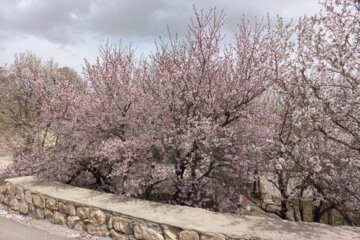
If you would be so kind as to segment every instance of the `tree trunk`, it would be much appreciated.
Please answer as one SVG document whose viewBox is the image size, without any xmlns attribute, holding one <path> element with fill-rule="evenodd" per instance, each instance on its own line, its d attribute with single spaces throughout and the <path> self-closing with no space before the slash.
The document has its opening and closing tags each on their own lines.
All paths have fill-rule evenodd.
<svg viewBox="0 0 360 240">
<path fill-rule="evenodd" d="M 255 194 L 257 194 L 258 190 L 258 181 L 256 178 L 253 182 L 253 187 L 252 192 Z"/>
<path fill-rule="evenodd" d="M 334 225 L 334 210 L 335 209 L 331 208 L 327 211 L 327 223 L 330 225 Z"/>
<path fill-rule="evenodd" d="M 299 210 L 300 216 L 300 220 L 304 222 L 305 220 L 304 208 L 304 204 L 303 200 L 299 199 L 298 204 L 299 202 Z"/>
<path fill-rule="evenodd" d="M 321 210 L 323 205 L 322 201 L 319 206 L 313 206 L 312 215 L 312 221 L 315 222 L 320 222 L 322 215 L 323 215 Z"/>
<path fill-rule="evenodd" d="M 288 216 L 288 199 L 289 197 L 287 193 L 287 182 L 284 177 L 284 173 L 283 172 L 279 172 L 278 175 L 278 183 L 281 196 L 281 205 L 280 203 L 281 208 L 280 213 L 280 217 L 283 219 L 289 219 Z"/>
<path fill-rule="evenodd" d="M 283 199 L 281 200 L 281 204 L 280 217 L 283 219 L 288 219 L 288 206 L 287 201 L 289 200 L 285 199 Z"/>
</svg>

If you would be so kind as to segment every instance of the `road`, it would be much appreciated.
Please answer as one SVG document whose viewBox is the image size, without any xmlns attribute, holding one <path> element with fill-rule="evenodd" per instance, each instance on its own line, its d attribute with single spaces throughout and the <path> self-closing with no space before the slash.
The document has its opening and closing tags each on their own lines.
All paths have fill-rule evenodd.
<svg viewBox="0 0 360 240">
<path fill-rule="evenodd" d="M 31 239 L 38 240 L 67 240 L 72 239 L 64 236 L 55 235 L 37 228 L 17 222 L 11 219 L 0 217 L 0 240 L 33 240 Z"/>
</svg>

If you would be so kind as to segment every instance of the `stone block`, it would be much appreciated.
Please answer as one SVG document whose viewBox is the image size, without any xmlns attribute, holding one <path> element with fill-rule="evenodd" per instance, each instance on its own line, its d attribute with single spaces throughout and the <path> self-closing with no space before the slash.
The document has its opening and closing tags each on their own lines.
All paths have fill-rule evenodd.
<svg viewBox="0 0 360 240">
<path fill-rule="evenodd" d="M 19 201 L 20 200 L 24 199 L 24 188 L 20 186 L 17 186 L 16 189 L 16 197 Z"/>
<path fill-rule="evenodd" d="M 35 217 L 38 219 L 44 219 L 45 215 L 44 213 L 44 209 L 40 208 L 36 208 L 35 213 Z"/>
<path fill-rule="evenodd" d="M 81 220 L 78 216 L 68 216 L 67 219 L 67 223 L 68 227 L 73 228 L 74 228 L 77 223 L 82 221 Z"/>
<path fill-rule="evenodd" d="M 199 240 L 199 236 L 197 232 L 188 230 L 184 230 L 179 233 L 179 240 Z"/>
<path fill-rule="evenodd" d="M 73 204 L 69 203 L 65 203 L 59 202 L 59 211 L 62 213 L 69 215 L 74 216 L 76 215 L 75 206 Z"/>
<path fill-rule="evenodd" d="M 9 199 L 9 207 L 13 210 L 18 211 L 19 209 L 19 201 L 15 198 L 13 197 Z"/>
<path fill-rule="evenodd" d="M 32 204 L 32 196 L 31 192 L 27 190 L 27 192 L 26 190 L 24 196 L 25 202 L 26 202 L 30 204 Z"/>
<path fill-rule="evenodd" d="M 29 210 L 28 205 L 26 202 L 22 201 L 23 202 L 20 202 L 19 208 L 19 212 L 22 214 L 27 215 Z"/>
<path fill-rule="evenodd" d="M 45 208 L 44 211 L 45 219 L 46 219 L 51 222 L 54 223 L 54 213 L 50 210 Z"/>
<path fill-rule="evenodd" d="M 114 240 L 127 240 L 129 239 L 127 235 L 124 235 L 117 232 L 113 229 L 110 231 L 110 237 Z"/>
<path fill-rule="evenodd" d="M 180 230 L 177 228 L 169 226 L 163 226 L 163 229 L 165 240 L 177 240 L 178 238 L 178 234 Z"/>
<path fill-rule="evenodd" d="M 91 224 L 95 226 L 97 226 L 104 225 L 106 222 L 106 214 L 102 211 L 98 209 L 96 210 L 91 211 L 91 213 L 89 219 Z"/>
<path fill-rule="evenodd" d="M 83 221 L 79 221 L 74 225 L 73 229 L 79 230 L 80 231 L 84 231 L 85 229 L 85 223 Z"/>
<path fill-rule="evenodd" d="M 108 227 L 113 229 L 121 233 L 124 233 L 128 235 L 132 235 L 134 234 L 133 230 L 129 221 L 123 218 L 119 217 L 111 217 L 108 223 Z"/>
<path fill-rule="evenodd" d="M 109 233 L 107 228 L 108 227 L 104 225 L 100 226 L 95 226 L 91 224 L 88 224 L 86 227 L 87 232 L 92 235 L 97 236 L 107 236 Z"/>
<path fill-rule="evenodd" d="M 11 197 L 15 197 L 16 195 L 16 186 L 14 184 L 7 182 L 5 186 L 5 190 L 4 190 L 6 194 L 10 195 Z"/>
<path fill-rule="evenodd" d="M 76 210 L 76 215 L 82 219 L 85 220 L 83 219 L 88 219 L 90 216 L 90 209 L 86 207 L 78 207 Z"/>
<path fill-rule="evenodd" d="M 54 222 L 55 224 L 66 225 L 66 215 L 60 212 L 54 211 Z"/>
<path fill-rule="evenodd" d="M 58 211 L 59 207 L 58 205 L 58 201 L 54 199 L 46 197 L 48 198 L 45 199 L 46 207 L 47 208 L 53 211 Z"/>
<path fill-rule="evenodd" d="M 28 204 L 28 215 L 31 217 L 36 218 L 36 209 L 32 204 Z"/>
<path fill-rule="evenodd" d="M 32 198 L 33 205 L 38 208 L 43 208 L 41 209 L 45 208 L 45 200 L 43 196 L 39 195 L 33 195 Z"/>
<path fill-rule="evenodd" d="M 162 235 L 162 233 L 156 230 L 144 225 L 140 224 L 136 224 L 134 228 L 134 234 L 137 240 L 164 240 L 164 238 Z"/>
</svg>

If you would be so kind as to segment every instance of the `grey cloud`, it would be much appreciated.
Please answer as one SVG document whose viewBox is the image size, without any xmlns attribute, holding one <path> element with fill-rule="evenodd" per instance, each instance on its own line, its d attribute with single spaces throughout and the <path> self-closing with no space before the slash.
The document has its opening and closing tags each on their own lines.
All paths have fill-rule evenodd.
<svg viewBox="0 0 360 240">
<path fill-rule="evenodd" d="M 78 0 L 74 1 L 70 0 L 53 1 L 39 0 L 1 0 L 0 15 L 0 28 L 4 35 L 5 30 L 8 34 L 8 38 L 18 37 L 22 35 L 32 35 L 45 38 L 53 42 L 65 44 L 74 42 L 74 36 L 72 27 L 75 20 L 71 16 L 71 12 L 82 12 L 88 1 L 84 0 Z"/>
<path fill-rule="evenodd" d="M 104 34 L 115 35 L 127 37 L 145 37 L 163 35 L 167 30 L 167 24 L 173 28 L 181 30 L 182 26 L 187 19 L 188 3 L 185 1 L 177 1 L 155 0 L 151 1 L 147 0 L 127 1 L 118 1 L 114 0 L 102 1 L 92 1 L 88 15 L 84 16 L 83 28 L 97 33 Z"/>
<path fill-rule="evenodd" d="M 317 5 L 315 0 L 300 1 L 294 0 L 255 0 L 251 1 L 229 0 L 196 0 L 192 1 L 180 0 L 134 0 L 128 1 L 120 0 L 0 0 L 0 40 L 4 41 L 25 35 L 31 35 L 49 40 L 50 42 L 59 43 L 63 45 L 80 43 L 85 35 L 118 38 L 151 38 L 155 39 L 160 35 L 166 35 L 168 25 L 172 32 L 178 32 L 181 36 L 186 30 L 186 25 L 193 13 L 192 9 L 193 3 L 199 9 L 208 9 L 216 6 L 218 10 L 223 9 L 226 15 L 227 22 L 225 26 L 225 31 L 232 31 L 243 14 L 251 17 L 255 15 L 261 16 L 269 12 L 273 15 L 279 13 L 287 18 L 299 16 L 314 9 Z"/>
</svg>

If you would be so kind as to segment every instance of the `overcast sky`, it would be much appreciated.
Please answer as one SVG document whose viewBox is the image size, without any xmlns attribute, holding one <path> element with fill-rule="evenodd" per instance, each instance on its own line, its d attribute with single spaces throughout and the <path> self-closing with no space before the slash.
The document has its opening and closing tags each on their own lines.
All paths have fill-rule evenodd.
<svg viewBox="0 0 360 240">
<path fill-rule="evenodd" d="M 193 12 L 193 4 L 198 9 L 208 9 L 214 7 L 220 10 L 224 10 L 226 17 L 225 32 L 231 35 L 243 14 L 251 18 L 255 16 L 261 17 L 268 13 L 274 18 L 277 14 L 287 19 L 296 19 L 304 14 L 311 15 L 319 10 L 318 0 L 0 0 L 0 65 L 13 62 L 14 54 L 18 52 L 32 51 L 44 59 L 52 58 L 62 66 L 70 66 L 80 71 L 85 57 L 91 61 L 96 58 L 98 51 L 98 46 L 107 42 L 117 44 L 120 40 L 126 44 L 131 42 L 138 52 L 146 55 L 154 49 L 154 42 L 158 37 L 167 35 L 167 26 L 173 31 L 182 35 L 185 31 Z"/>
</svg>

